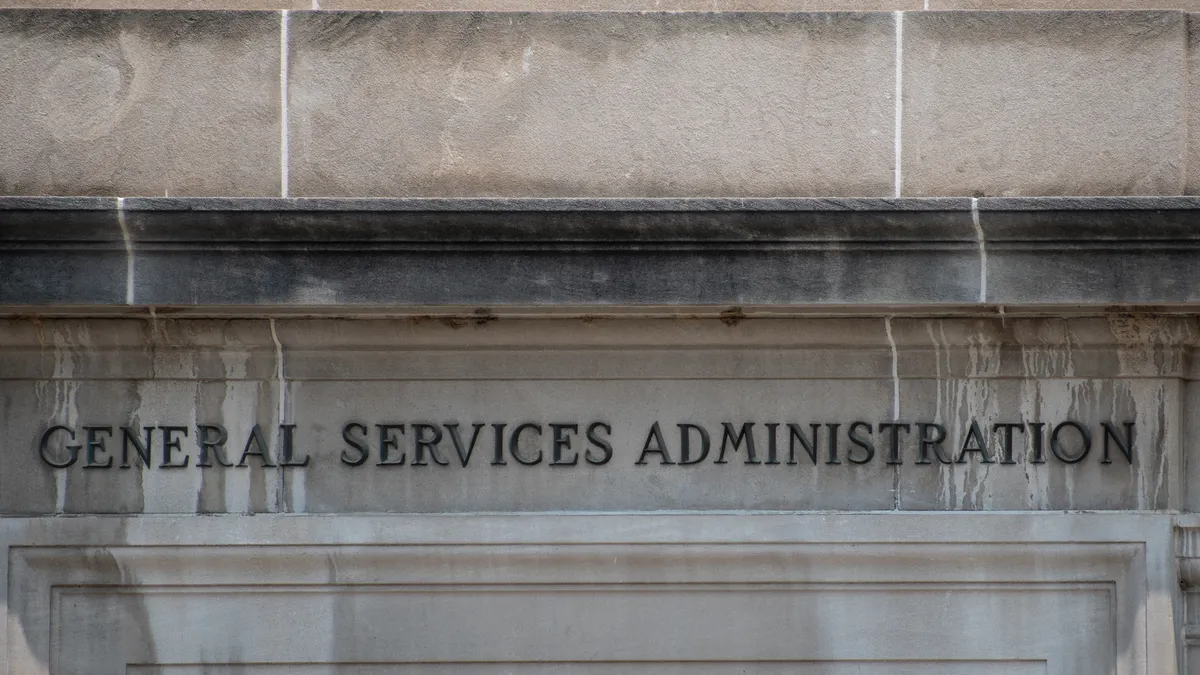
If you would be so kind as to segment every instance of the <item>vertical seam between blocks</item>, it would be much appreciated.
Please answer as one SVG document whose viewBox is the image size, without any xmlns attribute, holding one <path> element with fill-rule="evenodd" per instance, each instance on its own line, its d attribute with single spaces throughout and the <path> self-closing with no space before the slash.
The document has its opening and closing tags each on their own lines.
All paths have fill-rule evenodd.
<svg viewBox="0 0 1200 675">
<path fill-rule="evenodd" d="M 289 123 L 288 100 L 289 40 L 289 10 L 281 10 L 280 25 L 280 132 L 280 197 L 289 198 Z"/>
<path fill-rule="evenodd" d="M 986 247 L 984 233 L 981 226 L 978 204 L 978 198 L 971 198 L 971 218 L 977 239 L 980 260 L 979 303 L 987 303 L 987 268 L 988 264 Z"/>
<path fill-rule="evenodd" d="M 891 324 L 893 316 L 888 314 L 885 318 L 885 331 L 890 349 L 891 359 L 891 370 L 893 389 L 893 401 L 892 412 L 893 420 L 898 420 L 900 415 L 899 383 L 898 374 L 898 350 L 894 338 Z"/>
<path fill-rule="evenodd" d="M 125 305 L 133 305 L 135 298 L 134 282 L 135 270 L 134 254 L 131 237 L 127 224 L 123 197 L 116 197 L 116 204 L 117 220 L 121 232 L 126 258 L 125 299 Z"/>
<path fill-rule="evenodd" d="M 901 198 L 902 190 L 902 175 L 901 160 L 902 156 L 903 68 L 902 54 L 903 50 L 903 11 L 894 11 L 895 37 L 894 119 L 894 165 L 893 169 L 894 187 L 894 197 Z"/>
<path fill-rule="evenodd" d="M 885 331 L 890 349 L 891 361 L 891 370 L 893 390 L 892 421 L 898 423 L 900 417 L 900 388 L 898 374 L 898 351 L 892 329 L 892 315 L 884 316 L 885 324 Z M 893 510 L 900 511 L 900 464 L 892 467 L 893 475 L 892 496 Z"/>
<path fill-rule="evenodd" d="M 286 411 L 286 395 L 287 391 L 284 358 L 282 345 L 278 337 L 276 327 L 276 321 L 273 317 L 268 319 L 271 337 L 275 348 L 276 364 L 276 378 L 278 389 L 277 432 L 276 443 L 277 453 L 281 453 L 283 448 L 282 437 Z M 277 455 L 276 460 L 278 480 L 275 502 L 275 511 L 281 513 L 284 509 L 285 499 L 284 495 L 285 489 L 284 470 L 281 460 L 281 456 Z"/>
</svg>

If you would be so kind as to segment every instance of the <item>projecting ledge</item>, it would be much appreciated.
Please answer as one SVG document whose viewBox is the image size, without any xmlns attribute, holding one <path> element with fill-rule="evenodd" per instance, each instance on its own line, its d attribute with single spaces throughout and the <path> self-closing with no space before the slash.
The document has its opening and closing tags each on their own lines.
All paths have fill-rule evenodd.
<svg viewBox="0 0 1200 675">
<path fill-rule="evenodd" d="M 351 307 L 419 306 L 480 307 L 756 306 L 761 307 L 908 306 L 912 307 L 1178 305 L 1200 302 L 1200 267 L 1193 264 L 1200 249 L 1200 198 L 891 199 L 641 199 L 637 200 L 545 199 L 127 199 L 123 198 L 0 198 L 0 306 Z"/>
</svg>

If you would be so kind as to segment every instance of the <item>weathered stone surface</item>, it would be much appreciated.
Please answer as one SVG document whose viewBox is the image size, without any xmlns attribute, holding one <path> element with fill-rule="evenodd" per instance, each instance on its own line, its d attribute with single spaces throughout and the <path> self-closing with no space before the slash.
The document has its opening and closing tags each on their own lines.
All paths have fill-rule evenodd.
<svg viewBox="0 0 1200 675">
<path fill-rule="evenodd" d="M 881 196 L 891 194 L 894 48 L 892 15 L 884 13 L 840 14 L 578 14 L 296 13 L 291 16 L 292 44 L 289 79 L 292 195 L 325 196 Z"/>
<path fill-rule="evenodd" d="M 931 451 L 929 464 L 898 466 L 900 508 L 994 510 L 1107 508 L 1116 503 L 1137 504 L 1137 509 L 1179 508 L 1183 469 L 1182 385 L 1195 324 L 1147 317 L 1114 316 L 1108 319 L 1016 319 L 1009 322 L 980 321 L 894 320 L 892 329 L 898 343 L 910 345 L 898 353 L 900 417 L 931 419 L 946 428 L 945 464 Z M 1112 420 L 1113 439 L 1097 425 L 1087 425 L 1091 450 L 1085 450 L 1074 427 L 1054 430 L 1065 421 Z M 1015 431 L 1010 446 L 995 424 L 1040 420 L 1041 452 L 1031 427 Z M 1134 422 L 1136 451 L 1131 462 L 1118 453 L 1126 422 Z M 982 443 L 969 443 L 972 421 L 978 422 Z M 1050 437 L 1058 435 L 1062 457 L 1079 462 L 1068 466 L 1057 454 Z M 932 349 L 919 347 L 922 337 Z M 961 452 L 982 447 L 984 452 Z"/>
<path fill-rule="evenodd" d="M 1176 509 L 1183 500 L 1183 390 L 1195 325 L 1183 319 L 1115 316 L 1105 319 L 731 319 L 391 320 L 159 321 L 103 320 L 10 321 L 5 326 L 0 394 L 6 431 L 0 451 L 0 508 L 9 513 L 388 512 L 747 510 L 965 510 Z M 923 462 L 916 426 L 901 435 L 894 456 L 882 426 L 895 421 L 942 425 L 949 464 Z M 198 468 L 197 425 L 222 424 L 228 434 L 219 458 L 243 466 Z M 132 453 L 124 460 L 121 426 L 152 427 L 154 467 L 146 470 Z M 54 471 L 39 459 L 39 438 L 53 424 L 68 426 L 47 444 L 49 461 L 65 461 L 67 433 L 84 447 L 72 467 Z M 1078 422 L 1092 435 L 1091 450 L 1078 464 L 1075 437 L 1056 453 L 1049 436 L 1063 422 Z M 1041 460 L 1030 445 L 1031 427 L 1016 433 L 1010 464 L 995 423 L 1044 423 Z M 94 464 L 129 463 L 129 468 L 86 469 L 86 426 L 112 427 Z M 161 469 L 165 426 L 183 426 L 178 461 L 189 457 L 189 468 Z M 282 464 L 285 436 L 278 423 L 293 424 L 293 458 L 309 457 L 308 467 L 274 467 L 242 451 L 266 449 L 269 463 Z M 711 440 L 708 454 L 699 460 L 700 431 L 689 431 L 692 463 L 684 465 L 680 424 L 703 426 Z M 981 425 L 984 453 L 962 454 L 972 421 Z M 561 425 L 564 442 L 556 463 L 553 425 Z M 812 444 L 814 457 L 791 435 L 790 423 Z M 386 463 L 381 453 L 385 439 L 395 439 Z M 1132 437 L 1128 460 L 1116 442 Z M 1116 437 L 1105 455 L 1107 421 Z M 773 427 L 777 463 L 770 463 Z"/>
<path fill-rule="evenodd" d="M 714 304 L 738 315 L 741 306 L 761 304 L 964 303 L 977 299 L 980 258 L 965 200 L 838 200 L 773 202 L 735 200 L 628 204 L 599 202 L 446 202 L 400 201 L 277 200 L 258 201 L 128 200 L 121 223 L 114 218 L 86 236 L 103 238 L 111 255 L 125 249 L 128 304 L 157 305 L 425 306 L 448 305 L 489 313 L 492 307 L 564 304 L 596 307 L 661 304 Z M 84 270 L 99 246 L 81 246 L 73 228 L 47 228 L 76 216 L 49 210 L 28 215 L 15 209 L 10 220 L 0 211 L 0 242 L 1 257 L 22 264 L 45 255 L 59 256 Z M 39 295 L 28 289 L 32 282 L 53 287 L 60 273 L 46 268 L 10 278 L 0 264 L 1 304 L 69 303 L 69 297 Z"/>
<path fill-rule="evenodd" d="M 1172 600 L 1179 594 L 1170 515 L 1016 514 L 929 516 L 890 514 L 661 514 L 431 516 L 4 519 L 0 524 L 0 567 L 7 581 L 8 670 L 14 674 L 207 673 L 256 675 L 408 672 L 493 673 L 713 673 L 736 671 L 767 675 L 1096 673 L 1175 674 L 1176 643 Z"/>
<path fill-rule="evenodd" d="M 0 4 L 0 8 L 98 10 L 174 10 L 197 11 L 232 10 L 244 11 L 249 10 L 308 9 L 313 6 L 313 0 L 4 0 Z"/>
<path fill-rule="evenodd" d="M 694 11 L 702 12 L 719 11 L 893 11 L 922 9 L 922 0 L 715 0 L 670 0 L 666 2 L 650 0 L 445 0 L 438 2 L 431 0 L 75 0 L 1 0 L 0 8 L 77 9 L 218 10 L 264 10 L 277 9 L 300 10 L 312 9 L 339 10 L 435 11 Z"/>
<path fill-rule="evenodd" d="M 0 10 L 0 87 L 13 94 L 0 99 L 0 194 L 191 195 L 270 195 L 279 193 L 279 14 L 266 13 L 108 12 Z"/>
<path fill-rule="evenodd" d="M 590 12 L 613 11 L 631 12 L 636 11 L 657 12 L 696 11 L 700 12 L 761 11 L 787 12 L 864 11 L 897 11 L 922 9 L 922 0 L 440 0 L 325 0 L 320 3 L 321 9 L 332 10 L 462 11 L 585 11 Z"/>
<path fill-rule="evenodd" d="M 120 304 L 182 307 L 280 305 L 340 313 L 348 305 L 362 310 L 491 315 L 522 308 L 558 305 L 558 311 L 622 311 L 643 305 L 710 306 L 704 312 L 739 314 L 807 308 L 961 306 L 1083 305 L 1108 312 L 1116 304 L 1126 312 L 1199 300 L 1200 201 L 1195 197 L 1124 197 L 981 198 L 971 199 L 516 199 L 127 199 L 117 214 L 114 200 L 0 198 L 0 304 L 22 312 L 44 305 Z"/>
<path fill-rule="evenodd" d="M 929 0 L 927 7 L 922 0 L 715 0 L 671 0 L 667 1 L 605 0 L 445 0 L 438 2 L 430 0 L 226 0 L 2 0 L 0 8 L 86 9 L 229 10 L 305 9 L 413 11 L 777 11 L 784 12 L 807 11 L 909 11 L 925 9 L 940 10 L 1125 10 L 1168 9 L 1196 11 L 1200 6 L 1195 0 L 1155 0 L 1149 3 L 1138 0 Z"/>
<path fill-rule="evenodd" d="M 1187 279 L 1197 255 L 1193 211 L 1168 209 L 1151 214 L 1140 208 L 1101 212 L 1072 206 L 1072 199 L 1022 210 L 1019 204 L 994 204 L 989 207 L 1012 209 L 1004 214 L 986 209 L 981 201 L 979 220 L 987 251 L 987 301 L 1003 305 L 1024 304 L 1097 304 L 1100 298 L 1104 304 L 1152 304 L 1169 297 L 1172 303 L 1189 303 L 1200 300 L 1200 288 Z"/>
<path fill-rule="evenodd" d="M 1185 139 L 1185 18 L 1179 12 L 1072 12 L 982 13 L 922 12 L 904 16 L 904 107 L 902 155 L 903 195 L 1086 195 L 1179 194 L 1183 189 Z"/>
<path fill-rule="evenodd" d="M 1188 68 L 1188 89 L 1186 116 L 1189 132 L 1186 160 L 1187 178 L 1185 188 L 1187 194 L 1200 194 L 1200 140 L 1195 137 L 1200 125 L 1200 76 L 1200 15 L 1193 13 L 1187 14 L 1188 40 L 1187 64 Z"/>
<path fill-rule="evenodd" d="M 1193 0 L 928 0 L 928 10 L 998 10 L 1017 11 L 1040 10 L 1182 10 L 1194 11 L 1200 8 L 1200 4 Z"/>
</svg>

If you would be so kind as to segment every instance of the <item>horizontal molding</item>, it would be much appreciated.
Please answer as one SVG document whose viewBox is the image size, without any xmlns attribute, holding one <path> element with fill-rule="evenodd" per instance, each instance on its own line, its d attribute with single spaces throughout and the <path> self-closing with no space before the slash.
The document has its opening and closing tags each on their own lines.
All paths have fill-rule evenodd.
<svg viewBox="0 0 1200 675">
<path fill-rule="evenodd" d="M 997 600 L 1020 593 L 1024 602 L 1051 602 L 1095 596 L 1106 612 L 1087 615 L 1112 628 L 1045 642 L 989 640 L 972 641 L 975 658 L 1063 658 L 1095 641 L 1113 647 L 1106 665 L 1128 673 L 1176 673 L 1170 590 L 1176 583 L 1168 557 L 1171 516 L 959 514 L 944 516 L 881 514 L 794 514 L 616 515 L 592 516 L 271 517 L 6 519 L 0 523 L 0 542 L 9 548 L 0 565 L 8 565 L 10 615 L 26 639 L 10 642 L 7 665 L 16 672 L 47 662 L 63 643 L 52 627 L 54 614 L 81 605 L 55 602 L 55 588 L 89 586 L 85 596 L 71 597 L 101 611 L 107 597 L 140 609 L 149 620 L 164 616 L 177 602 L 212 603 L 213 611 L 226 611 L 243 597 L 278 603 L 283 591 L 292 607 L 315 607 L 321 593 L 355 594 L 364 617 L 404 598 L 384 595 L 396 584 L 440 595 L 443 604 L 461 590 L 489 591 L 492 584 L 535 584 L 506 596 L 519 605 L 549 582 L 551 594 L 583 579 L 588 591 L 607 584 L 621 584 L 613 599 L 669 587 L 681 599 L 688 594 L 754 592 L 767 583 L 775 594 L 804 589 L 840 599 L 863 593 L 887 593 L 890 584 L 905 595 L 915 616 L 924 607 L 919 591 L 935 592 L 938 606 L 969 591 Z M 189 612 L 163 632 L 159 621 L 114 625 L 126 635 L 147 635 L 173 658 L 190 652 L 199 636 L 223 636 L 209 631 L 189 632 L 187 621 L 202 614 Z M 787 657 L 787 640 L 743 657 Z M 139 657 L 137 640 L 113 641 L 103 658 L 118 658 L 112 643 Z M 900 615 L 882 612 L 874 617 L 881 629 L 903 624 Z M 389 614 L 389 626 L 402 626 L 408 615 L 403 604 Z M 867 649 L 854 652 L 861 657 L 904 656 L 904 642 L 890 655 Z M 540 659 L 571 658 L 565 650 L 539 652 Z M 454 654 L 429 651 L 426 660 L 446 660 Z M 259 649 L 255 662 L 269 662 L 274 656 Z M 262 608 L 253 603 L 242 605 L 248 617 Z M 721 658 L 742 657 L 736 647 Z M 1023 652 L 998 654 L 1008 645 Z M 107 634 L 100 626 L 90 639 Z"/>
<path fill-rule="evenodd" d="M 611 319 L 593 318 L 521 319 L 491 316 L 357 320 L 333 319 L 41 319 L 0 319 L 0 380 L 91 380 L 164 379 L 275 380 L 282 358 L 288 380 L 389 380 L 403 372 L 403 379 L 787 379 L 1070 378 L 1130 379 L 1197 378 L 1193 352 L 1200 330 L 1194 318 L 1117 314 L 1101 318 L 885 318 Z M 225 366 L 225 358 L 238 358 L 245 368 L 233 374 Z"/>
<path fill-rule="evenodd" d="M 1144 545 L 1149 556 L 1175 561 L 1171 545 L 1177 520 L 1181 532 L 1200 525 L 1200 516 L 1123 513 L 922 513 L 866 512 L 765 513 L 737 512 L 684 513 L 670 511 L 651 513 L 621 512 L 564 514 L 560 513 L 520 514 L 508 513 L 361 515 L 350 518 L 339 515 L 208 515 L 204 517 L 167 515 L 123 517 L 103 516 L 23 518 L 0 518 L 0 544 L 15 547 L 44 547 L 243 546 L 247 543 L 300 542 L 314 546 L 334 545 L 341 546 L 491 544 L 537 545 L 584 544 L 857 544 L 880 543 L 894 548 L 921 544 L 996 543 L 1128 543 Z"/>
<path fill-rule="evenodd" d="M 978 200 L 980 229 L 973 224 L 970 199 L 836 200 L 316 200 L 127 199 L 118 211 L 116 200 L 99 198 L 0 198 L 0 305 L 29 308 L 62 306 L 317 307 L 459 306 L 475 311 L 512 306 L 601 308 L 627 306 L 808 307 L 907 306 L 1174 305 L 1200 302 L 1200 200 L 1188 198 Z"/>
<path fill-rule="evenodd" d="M 1054 196 L 1050 197 L 983 197 L 976 199 L 963 197 L 835 198 L 428 198 L 241 198 L 215 197 L 123 197 L 122 208 L 127 211 L 306 211 L 329 212 L 382 211 L 683 211 L 932 211 L 970 211 L 974 207 L 981 211 L 1047 211 L 1192 210 L 1200 208 L 1200 196 Z M 117 210 L 119 198 L 83 196 L 0 196 L 0 211 Z"/>
</svg>

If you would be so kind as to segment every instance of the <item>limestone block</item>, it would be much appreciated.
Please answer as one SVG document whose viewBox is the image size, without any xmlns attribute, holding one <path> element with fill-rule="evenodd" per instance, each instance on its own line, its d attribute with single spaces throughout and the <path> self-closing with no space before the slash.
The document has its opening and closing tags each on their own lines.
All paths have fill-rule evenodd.
<svg viewBox="0 0 1200 675">
<path fill-rule="evenodd" d="M 1108 509 L 1119 503 L 1146 510 L 1176 508 L 1181 499 L 1183 467 L 1183 396 L 1191 323 L 1116 316 L 1106 319 L 1017 319 L 1006 323 L 921 320 L 897 320 L 892 327 L 898 339 L 912 345 L 899 353 L 901 418 L 911 418 L 917 411 L 946 428 L 946 445 L 928 452 L 929 463 L 898 466 L 900 508 L 994 510 L 1037 508 Z M 1010 432 L 995 425 L 1040 419 L 1044 427 L 1025 426 Z M 1109 419 L 1111 427 L 1082 425 L 1082 429 L 1069 423 Z M 1119 442 L 1131 439 L 1138 450 L 1126 457 Z M 913 349 L 920 333 L 924 333 L 932 350 Z M 978 424 L 978 443 L 969 438 L 974 423 Z"/>
<path fill-rule="evenodd" d="M 199 456 L 189 459 L 189 469 L 143 470 L 133 444 L 122 444 L 121 426 L 128 426 L 144 444 L 146 426 L 183 426 L 194 442 L 196 421 L 219 420 L 234 437 L 246 437 L 255 423 L 272 430 L 276 426 L 278 387 L 268 327 L 260 322 L 228 322 L 181 324 L 116 321 L 92 325 L 76 322 L 41 324 L 25 322 L 7 323 L 0 362 L 0 406 L 6 426 L 14 431 L 0 436 L 0 491 L 6 512 L 19 513 L 149 513 L 264 512 L 285 510 L 278 473 L 258 466 L 230 472 L 195 469 Z M 93 434 L 105 441 L 104 451 L 95 452 L 95 464 L 113 463 L 115 470 L 94 469 L 70 475 L 65 471 L 46 471 L 31 461 L 27 425 L 43 425 L 48 415 L 60 423 L 79 427 L 108 426 L 110 430 Z"/>
<path fill-rule="evenodd" d="M 790 11 L 881 11 L 917 10 L 922 8 L 922 0 L 716 0 L 672 0 L 665 2 L 656 0 L 355 0 L 125 0 L 0 0 L 0 8 L 77 9 L 214 10 L 267 10 L 276 9 L 299 10 L 311 9 L 338 10 L 435 11 Z"/>
<path fill-rule="evenodd" d="M 8 10 L 0 12 L 0 88 L 13 94 L 0 99 L 0 194 L 188 195 L 260 196 L 280 193 L 279 15 L 270 13 L 107 12 Z"/>
<path fill-rule="evenodd" d="M 1194 0 L 929 0 L 927 9 L 936 10 L 1146 10 L 1150 9 L 1165 10 L 1184 10 L 1195 11 L 1200 5 Z"/>
<path fill-rule="evenodd" d="M 299 12 L 292 14 L 289 83 L 290 180 L 292 194 L 300 196 L 876 196 L 891 195 L 894 50 L 893 16 L 887 13 L 835 14 L 508 14 Z"/>
<path fill-rule="evenodd" d="M 116 216 L 116 199 L 93 197 L 44 197 L 40 198 L 9 198 L 12 203 L 0 215 L 0 304 L 113 304 L 125 301 L 128 254 L 120 233 L 120 219 Z M 64 246 L 46 246 L 39 233 L 52 233 L 60 239 Z M 29 201 L 38 202 L 38 207 L 49 201 L 50 208 L 30 207 Z"/>
<path fill-rule="evenodd" d="M 1190 132 L 1186 158 L 1187 182 L 1185 188 L 1187 194 L 1200 194 L 1200 143 L 1193 136 L 1200 127 L 1200 84 L 1196 81 L 1200 70 L 1200 15 L 1191 12 L 1187 16 L 1188 36 L 1188 46 L 1187 59 L 1188 71 L 1187 124 Z"/>
<path fill-rule="evenodd" d="M 903 195 L 966 195 L 970 196 L 1179 194 L 1183 188 L 1185 132 L 1185 21 L 1182 12 L 925 12 L 904 14 L 903 75 L 904 102 L 902 156 Z"/>
<path fill-rule="evenodd" d="M 1178 593 L 1170 515 L 984 514 L 931 516 L 888 514 L 661 514 L 420 516 L 6 519 L 0 526 L 8 617 L 7 671 L 15 675 L 139 673 L 305 675 L 451 672 L 459 675 L 510 672 L 624 673 L 742 672 L 777 675 L 1007 673 L 1171 675 L 1176 672 L 1172 601 Z"/>
<path fill-rule="evenodd" d="M 1196 249 L 1187 241 L 1196 230 L 1191 210 L 1163 203 L 1164 210 L 1152 216 L 1140 207 L 1141 200 L 1129 199 L 1130 207 L 1107 212 L 1090 209 L 1087 199 L 1057 198 L 1046 199 L 992 198 L 978 200 L 978 219 L 987 254 L 986 300 L 1000 304 L 1093 304 L 1100 297 L 1113 304 L 1153 303 L 1156 297 L 1174 297 L 1182 303 L 1200 301 L 1200 289 L 1182 277 L 1195 266 Z"/>
<path fill-rule="evenodd" d="M 240 10 L 308 9 L 313 6 L 312 0 L 3 0 L 0 7 L 7 8 L 42 9 L 105 10 L 182 10 L 193 11 Z"/>
<path fill-rule="evenodd" d="M 6 432 L 0 440 L 0 511 L 19 514 L 270 512 L 323 513 L 399 512 L 745 510 L 1164 510 L 1181 508 L 1185 470 L 1185 390 L 1195 327 L 1188 319 L 1112 316 L 1106 318 L 910 319 L 584 319 L 178 320 L 9 321 L 0 333 L 0 411 Z M 1007 441 L 1002 424 L 1018 424 Z"/>
<path fill-rule="evenodd" d="M 604 212 L 563 213 L 552 210 L 517 214 L 478 212 L 345 212 L 328 217 L 318 211 L 280 217 L 258 213 L 129 211 L 126 216 L 136 246 L 134 280 L 136 301 L 148 304 L 466 306 L 486 312 L 507 305 L 590 305 L 600 309 L 617 305 L 674 305 L 954 303 L 972 302 L 978 295 L 979 251 L 968 213 L 941 209 L 933 203 L 927 211 L 888 210 L 864 215 L 841 212 L 766 212 L 713 215 L 648 211 L 640 213 Z"/>
<path fill-rule="evenodd" d="M 395 0 L 325 0 L 319 4 L 324 10 L 450 11 L 643 11 L 719 11 L 723 12 L 736 11 L 816 12 L 833 11 L 896 11 L 922 9 L 921 0 L 396 0 Z"/>
</svg>

